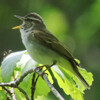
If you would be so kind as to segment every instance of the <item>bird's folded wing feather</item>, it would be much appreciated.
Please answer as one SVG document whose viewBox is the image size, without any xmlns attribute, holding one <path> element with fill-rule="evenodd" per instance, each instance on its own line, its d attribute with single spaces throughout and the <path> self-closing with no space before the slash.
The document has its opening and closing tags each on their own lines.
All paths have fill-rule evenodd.
<svg viewBox="0 0 100 100">
<path fill-rule="evenodd" d="M 86 88 L 89 88 L 89 85 L 88 84 L 83 77 L 79 72 L 77 68 L 78 65 L 79 67 L 81 66 L 77 63 L 69 52 L 64 46 L 65 45 L 62 45 L 60 41 L 53 35 L 49 32 L 47 30 L 46 32 L 40 31 L 36 30 L 38 31 L 34 31 L 33 34 L 36 40 L 42 45 L 49 48 L 50 49 L 56 52 L 60 55 L 68 60 L 69 60 L 69 61 L 71 64 L 74 71 L 75 73 L 76 71 L 76 74 L 74 73 L 76 76 L 77 74 L 77 76 L 81 81 Z"/>
<path fill-rule="evenodd" d="M 67 49 L 66 49 L 64 45 L 62 45 L 60 41 L 53 35 L 48 31 L 44 32 L 44 31 L 35 30 L 33 33 L 34 36 L 37 41 L 40 42 L 41 45 L 45 46 L 54 51 L 57 52 L 57 53 L 65 58 L 68 58 L 66 59 L 70 60 L 74 61 L 74 59 Z"/>
</svg>

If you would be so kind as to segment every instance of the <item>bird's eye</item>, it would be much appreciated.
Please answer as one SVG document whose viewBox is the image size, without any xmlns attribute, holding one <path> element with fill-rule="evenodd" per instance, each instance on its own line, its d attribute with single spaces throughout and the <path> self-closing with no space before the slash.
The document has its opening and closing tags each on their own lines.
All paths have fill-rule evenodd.
<svg viewBox="0 0 100 100">
<path fill-rule="evenodd" d="M 23 28 L 26 29 L 30 28 L 31 26 L 32 28 L 32 23 L 28 21 L 25 21 L 23 24 Z"/>
<path fill-rule="evenodd" d="M 25 23 L 21 24 L 24 26 L 22 27 L 25 27 Z"/>
</svg>

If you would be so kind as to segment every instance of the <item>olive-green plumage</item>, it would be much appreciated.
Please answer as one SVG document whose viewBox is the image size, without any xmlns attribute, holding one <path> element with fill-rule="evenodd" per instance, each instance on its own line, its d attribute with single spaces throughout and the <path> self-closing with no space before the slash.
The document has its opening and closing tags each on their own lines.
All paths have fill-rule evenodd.
<svg viewBox="0 0 100 100">
<path fill-rule="evenodd" d="M 23 43 L 25 46 L 25 47 L 32 58 L 33 59 L 39 63 L 44 64 L 50 65 L 51 64 L 55 61 L 57 61 L 57 65 L 59 65 L 64 68 L 68 70 L 74 74 L 82 83 L 85 87 L 85 88 L 89 88 L 89 85 L 88 84 L 79 72 L 77 66 L 79 66 L 79 64 L 75 61 L 73 57 L 67 49 L 66 46 L 59 41 L 52 33 L 48 31 L 43 21 L 43 20 L 40 15 L 39 15 L 35 13 L 31 13 L 23 17 L 19 16 L 15 16 L 23 21 L 22 27 L 20 28 L 21 36 Z"/>
</svg>

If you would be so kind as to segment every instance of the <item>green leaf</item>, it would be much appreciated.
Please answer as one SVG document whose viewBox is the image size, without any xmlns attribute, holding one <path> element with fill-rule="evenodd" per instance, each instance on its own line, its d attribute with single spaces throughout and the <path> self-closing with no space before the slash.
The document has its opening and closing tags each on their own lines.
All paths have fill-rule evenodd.
<svg viewBox="0 0 100 100">
<path fill-rule="evenodd" d="M 57 73 L 53 71 L 53 73 L 57 80 L 59 87 L 63 89 L 63 90 L 66 94 L 71 96 L 74 100 L 83 100 L 83 96 L 82 92 L 78 89 L 74 81 L 73 80 L 72 76 L 74 75 L 70 75 L 71 73 L 66 70 L 62 68 L 60 68 L 63 73 L 65 77 L 64 76 L 65 80 L 63 81 L 62 79 Z"/>
<path fill-rule="evenodd" d="M 50 89 L 47 84 L 42 78 L 43 77 L 39 77 L 38 81 L 37 81 L 35 93 L 35 99 L 38 95 L 39 96 L 45 95 L 44 96 L 48 95 L 48 94 L 50 91 Z"/>
<path fill-rule="evenodd" d="M 31 73 L 32 74 L 28 74 L 23 80 L 20 84 L 19 86 L 24 90 L 25 90 L 28 95 L 31 96 L 31 90 L 32 78 L 33 74 Z"/>
<path fill-rule="evenodd" d="M 4 90 L 0 90 L 0 100 L 6 100 L 6 95 Z"/>
<path fill-rule="evenodd" d="M 50 90 L 47 84 L 42 78 L 43 77 L 39 77 L 37 83 L 36 84 L 34 97 L 37 98 L 39 96 L 43 96 L 41 95 L 47 96 L 50 91 Z M 26 91 L 29 96 L 31 96 L 31 90 L 32 82 L 32 78 L 33 74 L 32 73 L 28 75 L 27 75 L 21 83 L 20 86 L 22 88 Z M 45 89 L 45 90 L 44 91 L 44 89 Z"/>
<path fill-rule="evenodd" d="M 61 72 L 64 74 L 64 82 L 62 78 L 62 77 L 59 76 L 58 72 L 56 72 L 56 71 L 52 69 L 52 71 L 54 75 L 57 80 L 59 87 L 63 89 L 63 90 L 66 94 L 71 96 L 74 100 L 84 100 L 83 96 L 85 88 L 84 87 L 81 82 L 77 79 L 77 77 L 67 70 L 61 67 L 59 67 Z M 93 80 L 93 76 L 92 73 L 88 72 L 84 69 L 80 68 L 79 69 L 78 67 L 79 71 L 89 84 L 90 85 L 92 85 Z"/>
<path fill-rule="evenodd" d="M 3 60 L 1 67 L 1 71 L 2 79 L 0 78 L 1 81 L 3 78 L 3 81 L 9 81 L 14 70 L 15 68 L 15 72 L 19 72 L 20 73 L 19 76 L 20 78 L 20 75 L 29 69 L 35 66 L 36 68 L 37 64 L 38 63 L 33 60 L 32 59 L 27 53 L 24 53 L 27 51 L 22 51 L 20 52 L 16 52 L 9 55 Z M 84 100 L 83 96 L 85 88 L 84 87 L 81 82 L 77 79 L 75 75 L 72 74 L 72 73 L 65 69 L 61 67 L 55 66 L 54 65 L 51 69 L 51 70 L 54 75 L 54 76 L 56 79 L 60 88 L 62 88 L 65 93 L 65 94 L 69 95 L 75 100 Z M 48 96 L 47 96 L 50 91 L 50 90 L 47 84 L 42 78 L 43 77 L 39 77 L 37 83 L 36 82 L 35 93 L 34 95 L 36 99 L 38 97 L 40 96 L 43 96 L 44 99 L 46 95 L 48 99 Z M 31 90 L 32 79 L 33 73 L 32 73 L 28 75 L 27 75 L 20 84 L 20 87 L 24 89 L 27 93 L 30 97 L 31 96 L 31 92 L 30 88 Z M 85 69 L 79 68 L 78 67 L 79 71 L 89 84 L 90 85 L 92 85 L 93 77 L 92 73 L 88 72 Z M 47 74 L 48 72 L 48 78 L 52 85 L 55 82 L 52 79 L 52 77 L 49 72 L 50 71 L 46 71 Z M 24 96 L 20 96 L 17 98 L 21 99 L 24 99 Z M 17 95 L 19 94 L 18 90 L 17 92 L 16 91 Z M 16 65 L 16 69 L 15 67 Z M 44 90 L 45 88 L 45 92 Z"/>
<path fill-rule="evenodd" d="M 82 68 L 78 68 L 79 70 L 79 71 L 86 80 L 91 87 L 93 80 L 94 82 L 93 75 L 91 72 L 87 72 L 86 70 Z"/>
<path fill-rule="evenodd" d="M 9 82 L 11 78 L 11 74 L 12 75 L 17 62 L 19 61 L 22 56 L 26 51 L 26 50 L 22 51 L 16 52 L 10 54 L 6 57 L 5 58 L 2 62 L 1 65 L 1 75 L 4 82 Z"/>
<path fill-rule="evenodd" d="M 57 96 L 56 98 L 55 95 L 51 93 L 46 96 L 39 96 L 34 100 L 58 100 Z M 68 100 L 69 100 L 69 99 L 68 98 Z"/>
<path fill-rule="evenodd" d="M 19 62 L 17 62 L 16 67 L 21 70 L 18 71 L 21 73 L 20 75 L 29 69 L 36 66 L 37 64 L 38 63 L 31 59 L 31 58 L 28 54 L 24 53 L 26 54 L 23 54 Z M 30 91 L 31 87 L 31 83 L 33 74 L 31 73 L 32 74 L 28 74 L 23 80 L 20 85 L 20 87 L 24 89 L 30 97 L 31 95 L 31 89 Z M 20 76 L 19 75 L 19 77 L 20 77 Z"/>
<path fill-rule="evenodd" d="M 36 67 L 37 63 L 37 62 L 32 59 L 29 55 L 25 53 L 26 54 L 23 54 L 19 62 L 17 62 L 16 66 L 18 70 L 19 68 L 22 73 L 33 67 Z"/>
<path fill-rule="evenodd" d="M 65 80 L 64 75 L 60 69 L 59 69 L 57 65 L 54 65 L 52 68 L 61 78 L 63 81 Z"/>
<path fill-rule="evenodd" d="M 70 72 L 67 70 L 61 67 L 55 66 L 54 65 L 51 69 L 54 75 L 57 80 L 59 87 L 62 88 L 65 93 L 65 94 L 69 95 L 75 100 L 84 100 L 83 95 L 85 89 L 81 82 Z M 40 77 L 39 77 L 38 81 L 37 81 L 35 93 L 35 98 L 39 96 L 46 96 L 50 91 L 49 87 L 47 85 L 44 80 Z M 30 68 L 36 66 L 37 63 L 34 61 L 29 57 L 28 58 L 28 54 L 24 54 L 20 61 L 16 64 L 19 65 L 22 73 L 29 69 Z M 28 94 L 31 95 L 29 89 L 30 87 L 31 89 L 31 86 L 32 74 L 31 74 L 26 77 L 25 78 L 23 81 L 20 86 L 24 88 L 22 89 L 25 89 Z M 91 83 L 89 84 L 92 84 L 93 78 L 92 79 L 92 74 L 87 72 L 87 71 L 80 68 L 79 69 L 80 73 L 84 76 L 83 77 Z M 47 70 L 46 73 L 48 73 L 48 77 L 49 81 L 53 84 L 53 81 L 49 72 Z M 43 93 L 43 89 L 45 88 L 45 90 Z M 88 80 L 89 77 L 90 80 Z M 87 75 L 87 79 L 86 78 Z"/>
<path fill-rule="evenodd" d="M 16 96 L 17 100 L 26 100 L 26 99 L 22 92 L 21 92 L 16 88 L 14 89 Z"/>
<path fill-rule="evenodd" d="M 31 59 L 31 57 L 27 54 L 23 54 L 23 55 L 19 62 L 17 62 L 17 67 L 21 70 L 18 70 L 22 73 L 23 73 L 29 69 L 33 67 L 36 67 L 37 64 L 38 63 Z M 50 90 L 48 86 L 44 80 L 43 81 L 42 77 L 39 77 L 39 78 L 36 84 L 34 97 L 37 98 L 35 97 L 43 95 L 46 96 L 50 91 Z M 30 97 L 31 95 L 31 89 L 30 91 L 32 83 L 32 79 L 33 73 L 32 73 L 28 75 L 23 79 L 23 80 L 20 85 L 20 87 L 24 89 L 27 93 Z M 44 89 L 45 87 L 45 91 L 43 91 Z M 51 81 L 51 78 L 50 79 Z"/>
</svg>

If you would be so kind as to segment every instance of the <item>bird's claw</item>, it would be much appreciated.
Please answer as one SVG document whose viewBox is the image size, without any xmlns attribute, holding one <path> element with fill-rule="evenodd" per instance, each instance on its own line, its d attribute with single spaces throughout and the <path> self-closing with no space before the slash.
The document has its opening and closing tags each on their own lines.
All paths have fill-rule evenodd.
<svg viewBox="0 0 100 100">
<path fill-rule="evenodd" d="M 44 70 L 41 74 L 42 79 L 44 74 L 48 75 L 49 74 L 44 72 L 47 70 Z"/>
<path fill-rule="evenodd" d="M 42 71 L 41 75 L 43 79 L 43 75 L 46 74 L 48 75 L 49 74 L 44 72 L 49 69 L 58 62 L 54 61 L 52 65 L 49 66 L 49 65 L 43 65 L 36 68 L 35 70 L 40 69 L 38 70 L 43 70 L 41 69 L 45 66 L 47 68 L 43 71 Z"/>
</svg>

